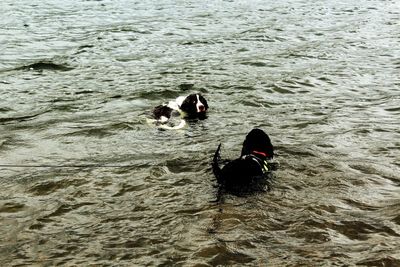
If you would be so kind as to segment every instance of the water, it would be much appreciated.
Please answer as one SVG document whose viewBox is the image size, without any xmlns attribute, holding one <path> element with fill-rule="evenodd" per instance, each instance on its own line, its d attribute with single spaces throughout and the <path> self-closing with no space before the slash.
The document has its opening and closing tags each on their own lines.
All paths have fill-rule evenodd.
<svg viewBox="0 0 400 267">
<path fill-rule="evenodd" d="M 0 4 L 1 15 L 0 26 L 0 172 L 0 266 L 161 266 L 219 266 L 400 266 L 400 155 L 400 77 L 400 6 L 397 1 L 169 1 L 17 1 L 3 0 Z M 259 127 L 268 132 L 275 146 L 280 168 L 275 174 L 271 191 L 246 197 L 225 195 L 222 203 L 215 203 L 217 189 L 210 167 L 211 158 L 219 142 L 223 143 L 222 153 L 225 158 L 233 158 L 239 155 L 244 137 L 254 127 Z M 208 99 L 210 110 L 208 119 L 196 122 L 179 131 L 162 131 L 145 122 L 153 106 L 192 92 L 201 92 Z M 15 167 L 3 165 L 31 165 L 36 167 Z M 71 168 L 61 166 L 92 165 Z"/>
</svg>

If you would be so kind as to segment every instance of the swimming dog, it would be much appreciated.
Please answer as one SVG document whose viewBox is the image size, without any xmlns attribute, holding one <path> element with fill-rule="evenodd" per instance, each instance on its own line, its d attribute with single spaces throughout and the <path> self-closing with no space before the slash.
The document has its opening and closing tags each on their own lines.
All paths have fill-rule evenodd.
<svg viewBox="0 0 400 267">
<path fill-rule="evenodd" d="M 268 176 L 274 167 L 271 163 L 274 156 L 274 148 L 268 135 L 262 129 L 252 129 L 247 135 L 243 143 L 240 157 L 233 160 L 225 160 L 225 164 L 221 169 L 220 165 L 221 161 L 220 152 L 221 145 L 220 143 L 214 155 L 212 165 L 213 172 L 217 179 L 218 184 L 224 189 L 231 192 L 238 193 L 253 191 L 264 191 L 267 184 Z"/>
<path fill-rule="evenodd" d="M 205 119 L 208 108 L 208 104 L 206 100 L 202 95 L 197 93 L 198 94 L 191 94 L 187 96 L 180 96 L 175 101 L 171 101 L 167 104 L 157 106 L 153 110 L 153 116 L 155 119 L 157 124 L 164 124 L 168 122 L 171 118 L 178 115 L 182 118 L 195 119 Z M 181 119 L 179 126 L 171 127 L 166 126 L 163 128 L 173 129 L 177 129 L 181 128 L 185 125 L 185 121 Z"/>
</svg>

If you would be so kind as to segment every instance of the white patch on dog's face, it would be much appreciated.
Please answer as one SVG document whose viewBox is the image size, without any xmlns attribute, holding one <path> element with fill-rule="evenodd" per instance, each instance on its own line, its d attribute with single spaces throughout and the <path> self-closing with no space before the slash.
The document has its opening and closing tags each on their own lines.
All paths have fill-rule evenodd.
<svg viewBox="0 0 400 267">
<path fill-rule="evenodd" d="M 197 99 L 196 108 L 198 113 L 206 111 L 205 110 L 205 105 L 200 101 L 199 96 L 200 95 L 196 94 Z"/>
</svg>

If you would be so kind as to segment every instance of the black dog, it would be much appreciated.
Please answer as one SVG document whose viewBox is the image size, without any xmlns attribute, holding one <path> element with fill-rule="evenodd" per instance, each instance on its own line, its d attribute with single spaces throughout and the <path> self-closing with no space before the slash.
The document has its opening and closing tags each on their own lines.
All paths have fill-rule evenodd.
<svg viewBox="0 0 400 267">
<path fill-rule="evenodd" d="M 225 189 L 234 193 L 240 193 L 244 192 L 265 190 L 267 178 L 270 173 L 273 166 L 270 162 L 274 156 L 274 148 L 268 135 L 260 129 L 253 129 L 248 134 L 244 140 L 240 157 L 234 160 L 227 161 L 227 164 L 220 168 L 220 151 L 221 143 L 218 147 L 214 155 L 212 166 L 214 174 L 216 177 L 219 184 Z"/>
</svg>

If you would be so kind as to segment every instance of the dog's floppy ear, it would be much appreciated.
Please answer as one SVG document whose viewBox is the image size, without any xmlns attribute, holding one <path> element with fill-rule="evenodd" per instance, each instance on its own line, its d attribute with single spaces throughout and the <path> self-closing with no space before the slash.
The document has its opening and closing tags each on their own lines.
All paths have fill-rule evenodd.
<svg viewBox="0 0 400 267">
<path fill-rule="evenodd" d="M 180 107 L 183 111 L 188 113 L 191 114 L 192 114 L 196 113 L 196 109 L 195 105 L 196 101 L 196 95 L 194 94 L 190 94 L 192 95 L 187 96 L 182 103 Z"/>
</svg>

